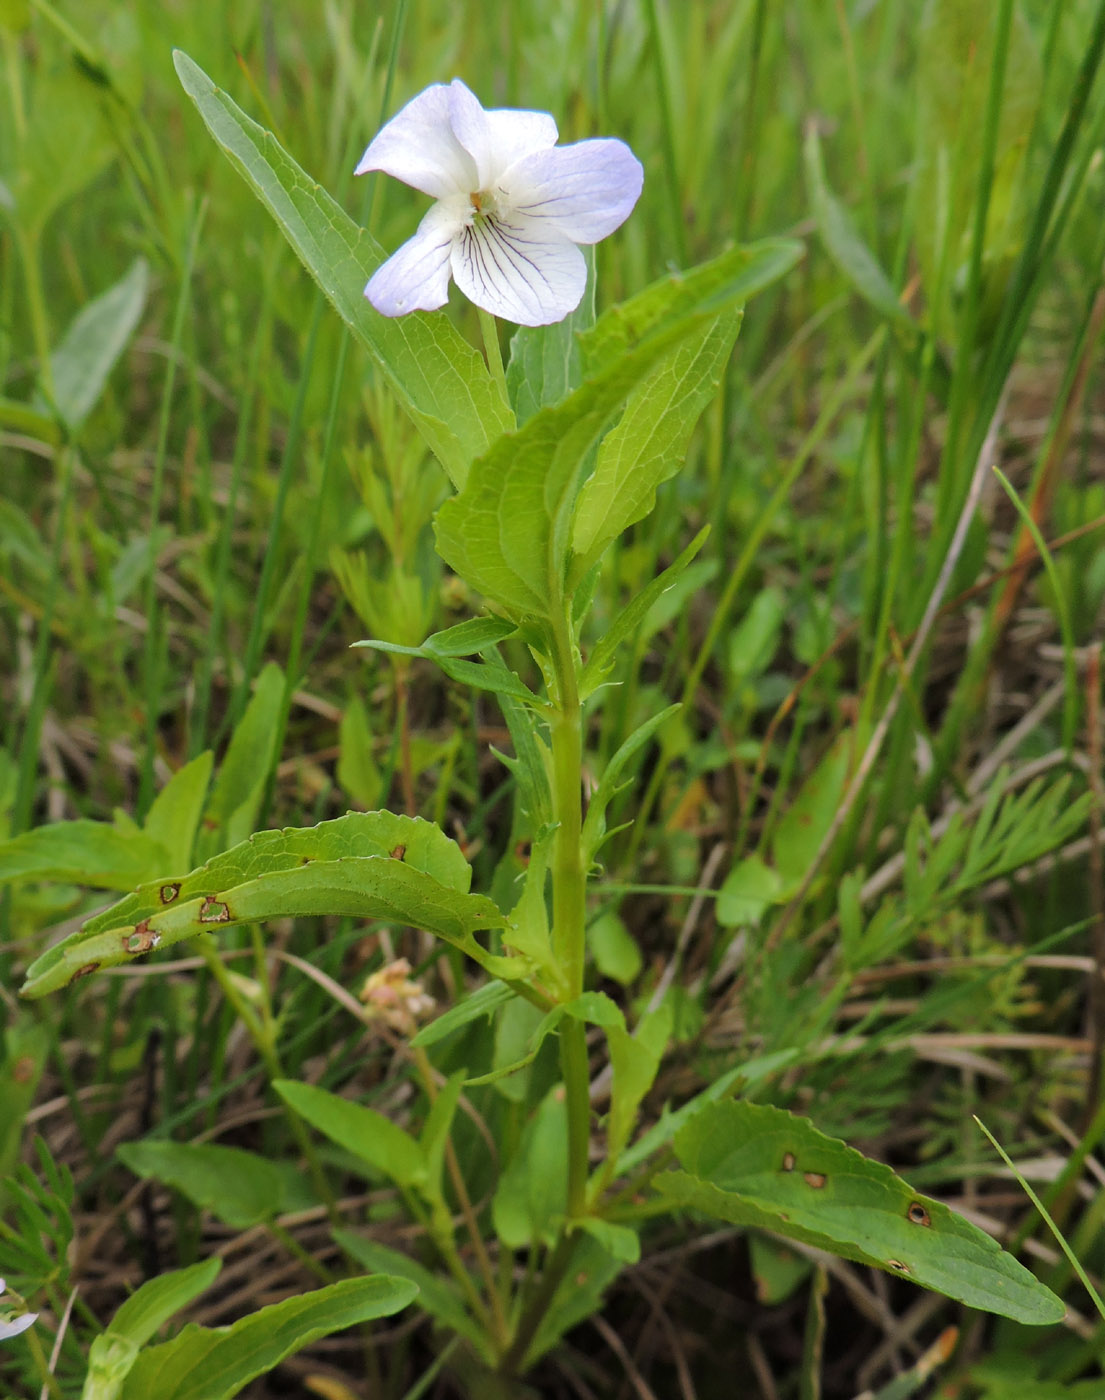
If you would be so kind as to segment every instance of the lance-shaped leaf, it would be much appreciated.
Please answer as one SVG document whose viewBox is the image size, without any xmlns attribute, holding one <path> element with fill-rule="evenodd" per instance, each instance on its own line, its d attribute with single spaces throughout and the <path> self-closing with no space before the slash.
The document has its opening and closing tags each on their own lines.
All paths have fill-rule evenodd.
<svg viewBox="0 0 1105 1400">
<path fill-rule="evenodd" d="M 699 417 L 716 393 L 740 328 L 743 311 L 736 308 L 716 318 L 703 340 L 687 339 L 668 354 L 632 393 L 620 421 L 604 439 L 598 452 L 595 470 L 584 485 L 577 502 L 572 535 L 572 579 L 579 580 L 597 563 L 607 546 L 627 528 L 648 515 L 654 507 L 658 487 L 677 473 L 685 459 L 690 438 Z"/>
<path fill-rule="evenodd" d="M 148 264 L 139 257 L 121 280 L 85 306 L 68 329 L 61 343 L 51 356 L 51 377 L 53 401 L 59 415 L 69 428 L 77 429 L 99 400 L 111 371 L 133 334 L 145 306 L 149 281 Z"/>
<path fill-rule="evenodd" d="M 558 404 L 539 409 L 518 432 L 501 436 L 473 465 L 463 492 L 442 505 L 436 521 L 438 550 L 454 570 L 513 616 L 552 617 L 564 594 L 574 506 L 581 485 L 580 476 L 591 448 L 625 399 L 647 379 L 658 364 L 684 346 L 700 348 L 715 332 L 718 322 L 770 274 L 777 276 L 797 259 L 799 245 L 784 244 L 751 276 L 748 250 L 734 250 L 680 278 L 666 279 L 612 313 L 607 313 L 581 341 L 590 372 L 578 388 Z"/>
<path fill-rule="evenodd" d="M 654 1183 L 672 1202 L 730 1222 L 765 1229 L 861 1263 L 879 1267 L 968 1304 L 1030 1325 L 1058 1322 L 1066 1311 L 1060 1299 L 992 1238 L 941 1203 L 912 1191 L 890 1168 L 817 1131 L 809 1122 L 775 1107 L 732 1101 L 716 1104 L 695 1116 L 674 1138 L 675 1151 L 684 1171 L 661 1173 Z"/>
<path fill-rule="evenodd" d="M 169 1341 L 142 1351 L 123 1384 L 121 1400 L 229 1400 L 255 1378 L 271 1370 L 289 1355 L 324 1336 L 375 1318 L 390 1316 L 407 1306 L 417 1294 L 416 1284 L 384 1274 L 366 1278 L 347 1280 L 267 1306 L 230 1326 L 211 1329 L 190 1325 Z"/>
<path fill-rule="evenodd" d="M 372 354 L 405 409 L 457 487 L 463 485 L 470 460 L 485 450 L 490 440 L 513 425 L 513 417 L 481 358 L 443 315 L 418 313 L 398 318 L 380 316 L 366 302 L 362 292 L 369 277 L 384 260 L 386 252 L 363 230 L 294 162 L 270 133 L 250 119 L 188 56 L 176 50 L 173 58 L 182 86 L 195 103 L 213 138 L 275 219 L 289 243 L 344 320 Z"/>
<path fill-rule="evenodd" d="M 190 874 L 149 883 L 38 958 L 28 970 L 23 995 L 41 996 L 99 968 L 109 967 L 222 926 L 288 916 L 337 915 L 385 920 L 425 929 L 450 941 L 498 975 L 522 976 L 524 968 L 487 955 L 473 937 L 475 929 L 503 926 L 505 919 L 492 900 L 467 893 L 471 871 L 458 847 L 431 823 L 383 812 L 355 813 L 314 827 L 261 833 Z"/>
<path fill-rule="evenodd" d="M 87 1373 L 80 1400 L 115 1400 L 142 1347 L 150 1340 L 160 1327 L 213 1283 L 221 1268 L 221 1259 L 213 1258 L 204 1262 L 150 1279 L 129 1296 L 117 1311 L 106 1331 L 95 1338 L 90 1347 Z"/>
</svg>

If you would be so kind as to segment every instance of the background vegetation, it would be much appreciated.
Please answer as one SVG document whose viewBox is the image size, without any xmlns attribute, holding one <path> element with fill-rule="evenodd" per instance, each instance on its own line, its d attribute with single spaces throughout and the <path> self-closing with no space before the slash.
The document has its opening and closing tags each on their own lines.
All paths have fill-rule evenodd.
<svg viewBox="0 0 1105 1400">
<path fill-rule="evenodd" d="M 552 110 L 566 139 L 619 134 L 645 162 L 645 194 L 629 225 L 596 251 L 600 307 L 737 240 L 798 235 L 807 256 L 781 286 L 750 304 L 737 350 L 687 463 L 645 525 L 607 557 L 596 586 L 596 630 L 709 523 L 699 559 L 650 613 L 591 718 L 605 756 L 662 702 L 686 702 L 638 758 L 591 932 L 595 982 L 634 1007 L 667 993 L 679 1010 L 679 1044 L 653 1093 L 655 1111 L 744 1064 L 747 1094 L 798 1109 L 1003 1235 L 1060 1292 L 1070 1273 L 971 1118 L 978 1113 L 1047 1196 L 1091 1272 L 1105 1263 L 1098 1141 L 1105 1024 L 1099 625 L 1105 582 L 1101 367 L 1105 6 L 1086 0 L 839 0 L 798 3 L 544 0 L 537 6 L 407 3 L 0 3 L 0 128 L 0 827 L 8 838 L 60 819 L 110 820 L 132 845 L 167 777 L 209 748 L 222 765 L 203 827 L 212 851 L 263 828 L 385 805 L 438 819 L 464 846 L 486 890 L 517 874 L 501 713 L 423 665 L 347 649 L 364 635 L 413 644 L 479 608 L 432 554 L 429 520 L 447 484 L 264 213 L 209 140 L 175 79 L 169 51 L 183 47 L 390 248 L 409 235 L 425 203 L 398 184 L 351 180 L 352 166 L 383 118 L 426 84 L 460 74 L 485 103 Z M 369 927 L 297 923 L 222 944 L 226 976 L 184 957 L 170 976 L 135 967 L 27 1009 L 13 995 L 30 958 L 104 901 L 79 874 L 0 860 L 1 1173 L 10 1174 L 0 1273 L 65 1327 L 56 1374 L 69 1395 L 86 1335 L 144 1277 L 221 1251 L 227 1266 L 201 1317 L 220 1322 L 304 1287 L 339 1258 L 324 1215 L 292 1170 L 300 1150 L 267 1085 L 274 1072 L 344 1090 L 402 1120 L 412 1093 L 401 1025 L 357 1019 L 336 995 L 403 952 L 441 1008 L 475 986 L 470 967 Z M 942 1393 L 995 1399 L 1100 1394 L 1104 1336 L 1076 1290 L 1066 1325 L 1031 1333 L 834 1260 L 826 1293 L 808 1259 L 745 1232 L 667 1230 L 534 1380 L 545 1395 L 697 1395 L 828 1396 L 921 1393 L 943 1326 L 962 1328 Z M 273 1227 L 237 1232 L 171 1189 L 137 1180 L 116 1149 L 146 1136 L 248 1146 L 288 1169 L 286 1208 Z M 339 1341 L 303 1355 L 249 1394 L 363 1394 L 364 1351 Z M 429 1329 L 407 1319 L 381 1325 L 368 1352 L 373 1394 L 403 1396 L 430 1364 Z M 384 1189 L 341 1198 L 342 1216 L 411 1248 Z M 32 1394 L 25 1340 L 0 1360 L 3 1393 Z M 276 1060 L 264 1063 L 243 1031 L 243 1005 L 275 1028 Z M 41 1192 L 38 1229 L 17 1207 Z M 450 311 L 476 340 L 470 307 Z M 518 1057 L 501 1034 L 495 1064 Z"/>
</svg>

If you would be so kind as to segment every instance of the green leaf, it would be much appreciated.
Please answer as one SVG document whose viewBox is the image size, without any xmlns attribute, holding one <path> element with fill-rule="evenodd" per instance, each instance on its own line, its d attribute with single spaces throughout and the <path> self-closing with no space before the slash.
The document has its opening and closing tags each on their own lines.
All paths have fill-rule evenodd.
<svg viewBox="0 0 1105 1400">
<path fill-rule="evenodd" d="M 638 944 L 618 914 L 610 909 L 593 921 L 587 928 L 587 943 L 593 955 L 596 967 L 600 974 L 624 985 L 630 984 L 638 975 L 643 964 L 643 958 Z"/>
<path fill-rule="evenodd" d="M 485 662 L 471 662 L 454 653 L 443 653 L 431 648 L 430 641 L 417 648 L 373 639 L 353 643 L 352 647 L 422 658 L 435 662 L 444 673 L 452 679 L 476 688 L 511 697 L 535 707 L 543 703 L 499 658 L 494 657 Z M 490 636 L 492 628 L 484 628 L 489 639 L 481 645 L 490 647 L 495 639 Z M 510 622 L 509 627 L 511 635 L 518 629 Z M 478 619 L 490 623 L 493 619 Z"/>
<path fill-rule="evenodd" d="M 497 1236 L 507 1248 L 512 1249 L 552 1242 L 556 1223 L 567 1209 L 567 1106 L 559 1087 L 554 1086 L 546 1095 L 525 1127 L 517 1150 L 502 1173 L 492 1201 L 492 1217 Z"/>
<path fill-rule="evenodd" d="M 779 821 L 772 840 L 772 853 L 775 866 L 783 882 L 783 892 L 800 884 L 809 869 L 824 838 L 832 825 L 846 786 L 852 761 L 853 735 L 847 731 L 837 739 L 805 782 Z"/>
<path fill-rule="evenodd" d="M 55 823 L 34 829 L 0 844 L 0 883 L 27 878 L 73 882 L 103 889 L 128 890 L 165 865 L 168 856 L 161 844 L 143 833 L 89 820 L 82 820 Z"/>
<path fill-rule="evenodd" d="M 578 496 L 572 533 L 572 580 L 580 580 L 621 533 L 653 511 L 658 487 L 673 476 L 684 463 L 691 434 L 703 410 L 715 395 L 738 334 L 743 314 L 738 308 L 716 317 L 702 336 L 682 341 L 632 392 L 621 419 L 601 443 L 594 470 Z"/>
<path fill-rule="evenodd" d="M 297 1113 L 326 1137 L 365 1163 L 372 1177 L 382 1174 L 403 1187 L 417 1186 L 426 1182 L 428 1165 L 426 1155 L 419 1143 L 401 1128 L 376 1111 L 316 1087 L 287 1080 L 276 1080 L 272 1086 Z"/>
<path fill-rule="evenodd" d="M 915 191 L 919 208 L 927 212 L 916 224 L 917 250 L 934 329 L 942 336 L 952 328 L 976 210 L 990 78 L 994 59 L 995 8 L 991 0 L 929 0 L 921 12 L 917 32 L 917 156 Z M 984 306 L 1001 287 L 1024 238 L 1025 157 L 1036 119 L 1042 87 L 1042 67 L 1033 32 L 1020 7 L 1014 5 L 1001 101 L 983 254 Z M 949 256 L 941 287 L 939 273 L 945 243 Z"/>
<path fill-rule="evenodd" d="M 161 1326 L 213 1284 L 221 1269 L 222 1261 L 216 1257 L 188 1267 L 168 1272 L 145 1282 L 119 1307 L 110 1324 L 112 1332 L 126 1337 L 139 1346 L 145 1345 Z"/>
<path fill-rule="evenodd" d="M 125 1380 L 120 1400 L 231 1400 L 254 1378 L 271 1370 L 292 1353 L 331 1333 L 380 1317 L 391 1316 L 408 1305 L 417 1294 L 417 1287 L 407 1280 L 379 1274 L 369 1278 L 348 1280 L 263 1308 L 231 1326 L 213 1329 L 189 1325 L 175 1339 L 143 1351 Z"/>
<path fill-rule="evenodd" d="M 633 598 L 617 617 L 594 648 L 584 668 L 580 682 L 581 696 L 587 698 L 604 683 L 613 666 L 622 645 L 638 628 L 654 605 L 675 583 L 698 553 L 708 536 L 710 526 L 702 528 L 674 561 Z"/>
<path fill-rule="evenodd" d="M 814 215 L 820 236 L 832 260 L 861 296 L 890 321 L 914 331 L 916 327 L 898 298 L 888 276 L 860 236 L 846 210 L 828 189 L 823 166 L 819 134 L 815 122 L 808 127 L 804 151 L 807 183 Z"/>
<path fill-rule="evenodd" d="M 507 984 L 496 980 L 479 988 L 463 1001 L 420 1029 L 411 1042 L 411 1046 L 425 1048 L 439 1042 L 471 1022 L 485 1015 L 491 1017 L 498 1008 L 514 998 L 518 994 Z"/>
<path fill-rule="evenodd" d="M 490 970 L 516 977 L 525 974 L 522 962 L 489 957 L 472 936 L 477 928 L 502 927 L 505 918 L 490 899 L 466 893 L 472 873 L 459 848 L 433 824 L 384 812 L 350 814 L 314 827 L 261 833 L 183 877 L 161 877 L 87 922 L 80 930 L 44 953 L 28 970 L 23 995 L 40 996 L 98 968 L 112 966 L 192 936 L 234 924 L 284 916 L 333 915 L 380 919 L 426 929 L 455 944 Z"/>
<path fill-rule="evenodd" d="M 580 335 L 585 377 L 626 353 L 648 336 L 698 310 L 708 315 L 722 312 L 728 305 L 741 304 L 782 277 L 803 257 L 803 244 L 790 240 L 769 240 L 730 249 L 689 271 L 674 273 L 657 281 L 627 301 L 607 309 L 590 331 Z"/>
<path fill-rule="evenodd" d="M 419 1142 L 426 1164 L 426 1182 L 425 1193 L 431 1200 L 442 1201 L 443 1195 L 441 1183 L 445 1154 L 461 1092 L 465 1079 L 466 1071 L 462 1069 L 453 1073 L 439 1089 L 430 1107 Z"/>
<path fill-rule="evenodd" d="M 593 326 L 595 315 L 594 250 L 584 246 L 581 250 L 588 263 L 588 274 L 585 292 L 576 310 L 559 322 L 539 327 L 519 327 L 511 338 L 509 361 L 506 370 L 507 387 L 519 427 L 544 406 L 557 403 L 579 384 L 581 377 L 579 333 Z"/>
<path fill-rule="evenodd" d="M 147 1343 L 161 1326 L 213 1283 L 221 1268 L 221 1260 L 213 1258 L 202 1263 L 161 1275 L 144 1283 L 121 1305 L 107 1330 L 93 1339 L 89 1350 L 88 1367 L 81 1400 L 115 1400 L 142 1347 Z"/>
<path fill-rule="evenodd" d="M 579 472 L 591 448 L 624 399 L 647 378 L 657 364 L 684 342 L 699 345 L 711 332 L 715 317 L 729 309 L 759 279 L 751 274 L 748 250 L 735 250 L 677 280 L 667 279 L 627 304 L 612 322 L 608 312 L 582 342 L 590 372 L 575 391 L 557 405 L 543 407 L 518 430 L 499 439 L 474 463 L 462 493 L 442 505 L 436 520 L 438 549 L 451 568 L 513 616 L 550 617 L 564 596 L 573 510 L 579 487 Z M 763 259 L 774 268 L 792 265 L 797 245 L 787 244 L 785 256 Z"/>
<path fill-rule="evenodd" d="M 138 258 L 120 281 L 86 305 L 76 317 L 51 357 L 52 398 L 56 411 L 69 428 L 77 429 L 100 399 L 112 369 L 130 340 L 145 307 L 149 284 L 149 269 L 144 259 Z"/>
<path fill-rule="evenodd" d="M 486 450 L 490 441 L 513 426 L 513 417 L 479 354 L 458 334 L 445 315 L 420 313 L 392 319 L 376 313 L 363 298 L 363 287 L 387 254 L 371 236 L 354 224 L 337 203 L 303 172 L 270 134 L 247 117 L 185 53 L 173 52 L 179 80 L 196 105 L 213 138 L 272 215 L 295 252 L 352 331 L 370 351 L 407 412 L 457 487 L 463 486 L 471 460 Z"/>
<path fill-rule="evenodd" d="M 346 1229 L 335 1229 L 332 1234 L 338 1245 L 360 1264 L 370 1270 L 379 1270 L 410 1281 L 418 1287 L 417 1304 L 444 1327 L 464 1338 L 488 1361 L 493 1359 L 485 1331 L 469 1315 L 453 1286 L 439 1274 L 434 1273 L 410 1257 Z"/>
<path fill-rule="evenodd" d="M 682 706 L 675 704 L 655 714 L 641 724 L 622 744 L 609 761 L 597 788 L 590 799 L 581 834 L 581 843 L 586 862 L 592 862 L 607 835 L 606 812 L 610 802 L 619 790 L 619 778 L 627 763 Z"/>
<path fill-rule="evenodd" d="M 670 1006 L 662 1005 L 642 1020 L 635 1036 L 630 1036 L 622 1027 L 608 1026 L 605 1031 L 610 1050 L 613 1075 L 610 1110 L 607 1123 L 607 1159 L 616 1164 L 636 1127 L 638 1108 L 655 1080 L 666 1044 L 671 1035 L 673 1016 Z"/>
<path fill-rule="evenodd" d="M 0 1216 L 6 1204 L 5 1182 L 11 1175 L 20 1159 L 26 1115 L 33 1104 L 50 1051 L 52 1036 L 47 1027 L 22 1014 L 11 1016 L 10 1022 L 0 1038 L 3 1053 L 0 1057 Z"/>
<path fill-rule="evenodd" d="M 782 886 L 782 881 L 778 872 L 766 864 L 755 853 L 743 858 L 728 874 L 719 891 L 715 909 L 718 923 L 724 927 L 756 926 L 770 905 L 778 899 Z"/>
<path fill-rule="evenodd" d="M 766 1229 L 858 1262 L 881 1268 L 973 1306 L 1031 1324 L 1054 1323 L 1065 1315 L 1062 1301 L 986 1234 L 935 1200 L 917 1194 L 885 1165 L 870 1160 L 838 1140 L 824 1136 L 808 1122 L 780 1109 L 746 1102 L 726 1102 L 704 1110 L 675 1136 L 675 1151 L 684 1171 L 661 1173 L 654 1182 L 672 1202 L 733 1223 Z"/>
<path fill-rule="evenodd" d="M 232 1228 L 242 1230 L 272 1218 L 286 1207 L 286 1178 L 277 1165 L 252 1152 L 216 1144 L 181 1143 L 164 1139 L 149 1139 L 121 1144 L 117 1149 L 117 1156 L 137 1177 L 156 1179 L 176 1188 L 199 1208 L 209 1210 Z"/>
<path fill-rule="evenodd" d="M 167 866 L 171 869 L 184 869 L 192 864 L 197 833 L 212 767 L 212 754 L 208 751 L 201 754 L 178 770 L 155 799 L 148 812 L 143 829 L 146 835 L 157 841 L 168 854 Z"/>
<path fill-rule="evenodd" d="M 273 662 L 268 662 L 258 676 L 248 704 L 233 732 L 214 784 L 206 811 L 196 854 L 201 860 L 237 844 L 253 832 L 269 775 L 280 756 L 274 751 L 285 687 L 284 671 Z"/>
<path fill-rule="evenodd" d="M 594 1217 L 586 1217 L 576 1221 L 576 1227 L 585 1232 L 598 1242 L 611 1257 L 622 1264 L 633 1265 L 639 1262 L 641 1253 L 639 1236 L 637 1231 L 627 1226 Z"/>
<path fill-rule="evenodd" d="M 338 783 L 346 797 L 365 809 L 374 808 L 383 796 L 383 778 L 373 753 L 372 735 L 366 707 L 360 697 L 353 697 L 347 704 L 342 714 L 339 729 L 339 741 L 340 753 L 337 771 Z"/>
<path fill-rule="evenodd" d="M 556 1344 L 566 1332 L 600 1310 L 604 1291 L 624 1267 L 598 1238 L 587 1237 L 572 1255 L 571 1267 L 557 1289 L 524 1360 L 523 1369 L 530 1367 Z"/>
<path fill-rule="evenodd" d="M 97 178 L 113 157 L 113 143 L 93 87 L 76 66 L 54 72 L 38 71 L 34 81 L 30 115 L 25 136 L 19 147 L 15 172 L 7 171 L 15 205 L 15 220 L 34 243 L 53 213 Z M 4 201 L 0 199 L 0 215 L 4 210 Z"/>
</svg>

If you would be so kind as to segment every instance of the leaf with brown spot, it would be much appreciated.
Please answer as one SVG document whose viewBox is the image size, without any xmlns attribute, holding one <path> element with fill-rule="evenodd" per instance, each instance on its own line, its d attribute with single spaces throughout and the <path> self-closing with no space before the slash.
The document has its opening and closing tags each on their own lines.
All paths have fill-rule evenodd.
<svg viewBox="0 0 1105 1400">
<path fill-rule="evenodd" d="M 821 1134 L 812 1124 L 781 1109 L 743 1101 L 714 1103 L 693 1118 L 674 1138 L 675 1153 L 684 1170 L 660 1173 L 654 1183 L 672 1204 L 737 1224 L 769 1230 L 857 1262 L 906 1273 L 915 1282 L 973 1306 L 1031 1324 L 1055 1323 L 1066 1311 L 1060 1299 L 988 1235 L 936 1200 L 919 1196 L 886 1165 L 870 1160 L 840 1141 Z M 778 1169 L 791 1155 L 802 1173 Z"/>
</svg>

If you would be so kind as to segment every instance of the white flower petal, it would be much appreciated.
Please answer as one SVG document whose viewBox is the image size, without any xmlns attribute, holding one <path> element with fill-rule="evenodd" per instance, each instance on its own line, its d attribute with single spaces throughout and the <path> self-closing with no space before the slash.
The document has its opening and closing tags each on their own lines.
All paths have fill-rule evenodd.
<svg viewBox="0 0 1105 1400">
<path fill-rule="evenodd" d="M 492 109 L 485 113 L 493 156 L 489 183 L 493 183 L 512 165 L 526 155 L 553 147 L 558 139 L 558 128 L 555 120 L 549 113 L 516 109 Z"/>
<path fill-rule="evenodd" d="M 463 220 L 458 218 L 455 201 L 436 203 L 425 215 L 416 234 L 398 249 L 374 274 L 365 288 L 365 294 L 375 309 L 387 316 L 400 316 L 416 310 L 435 310 L 447 303 L 450 272 L 450 257 L 454 242 L 463 228 Z"/>
<path fill-rule="evenodd" d="M 454 244 L 452 255 L 452 273 L 460 290 L 480 308 L 517 324 L 535 326 L 560 321 L 579 305 L 586 283 L 586 262 L 574 244 L 528 219 L 481 218 L 462 230 Z"/>
<path fill-rule="evenodd" d="M 458 141 L 450 123 L 450 87 L 436 83 L 414 98 L 384 126 L 369 145 L 355 171 L 358 176 L 373 170 L 382 171 L 435 198 L 469 192 L 476 187 L 477 172 L 475 163 Z"/>
<path fill-rule="evenodd" d="M 38 1318 L 38 1314 L 30 1313 L 8 1320 L 0 1319 L 0 1341 L 8 1340 L 17 1336 L 30 1328 Z"/>
<path fill-rule="evenodd" d="M 460 79 L 454 79 L 450 89 L 450 118 L 454 135 L 475 163 L 479 179 L 474 189 L 488 191 L 505 170 L 525 155 L 552 147 L 559 136 L 555 120 L 547 113 L 514 109 L 484 110 L 477 99 Z"/>
<path fill-rule="evenodd" d="M 518 214 L 537 221 L 576 243 L 592 244 L 609 235 L 624 222 L 636 203 L 643 185 L 643 168 L 626 144 L 616 139 L 595 139 L 526 155 L 505 172 L 500 181 L 501 200 Z"/>
<path fill-rule="evenodd" d="M 491 138 L 487 115 L 478 100 L 459 78 L 453 80 L 448 90 L 449 98 L 449 119 L 454 137 L 470 158 L 476 173 L 475 182 L 469 186 L 469 192 L 478 191 L 487 187 L 492 155 Z"/>
</svg>

